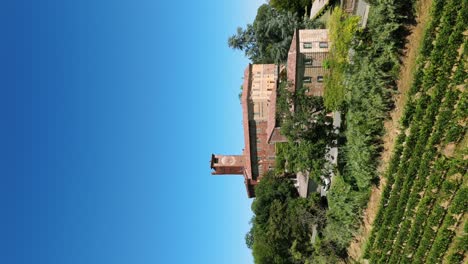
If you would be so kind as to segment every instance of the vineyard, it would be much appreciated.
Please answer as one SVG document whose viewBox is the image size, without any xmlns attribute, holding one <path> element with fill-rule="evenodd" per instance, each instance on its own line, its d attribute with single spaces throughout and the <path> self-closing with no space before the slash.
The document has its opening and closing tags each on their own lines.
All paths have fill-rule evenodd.
<svg viewBox="0 0 468 264">
<path fill-rule="evenodd" d="M 408 99 L 401 122 L 401 130 L 394 147 L 392 158 L 385 174 L 387 183 L 383 191 L 381 202 L 363 257 L 371 263 L 463 263 L 467 260 L 468 234 L 468 182 L 467 171 L 468 139 L 466 135 L 468 115 L 468 94 L 466 90 L 467 77 L 468 39 L 468 0 L 434 0 L 431 9 L 431 19 L 426 29 L 419 56 L 417 60 L 413 83 L 408 93 Z"/>
</svg>

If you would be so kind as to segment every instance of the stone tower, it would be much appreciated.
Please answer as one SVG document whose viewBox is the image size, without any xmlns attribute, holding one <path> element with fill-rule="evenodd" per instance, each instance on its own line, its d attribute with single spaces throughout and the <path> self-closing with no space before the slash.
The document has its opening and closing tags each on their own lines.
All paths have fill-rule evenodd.
<svg viewBox="0 0 468 264">
<path fill-rule="evenodd" d="M 215 169 L 212 171 L 212 175 L 244 175 L 244 156 L 240 155 L 224 155 L 212 154 L 211 161 L 211 169 Z"/>
</svg>

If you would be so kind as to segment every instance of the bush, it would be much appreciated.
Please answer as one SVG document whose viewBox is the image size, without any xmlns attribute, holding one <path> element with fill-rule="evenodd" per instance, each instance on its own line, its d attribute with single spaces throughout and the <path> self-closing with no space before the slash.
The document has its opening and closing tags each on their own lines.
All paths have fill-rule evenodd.
<svg viewBox="0 0 468 264">
<path fill-rule="evenodd" d="M 360 18 L 356 16 L 350 16 L 337 6 L 333 11 L 330 17 L 328 26 L 329 30 L 329 38 L 332 44 L 329 53 L 329 57 L 326 62 L 327 68 L 330 68 L 330 73 L 325 76 L 325 92 L 324 96 L 326 108 L 330 110 L 336 110 L 340 108 L 345 99 L 345 84 L 344 82 L 346 71 L 349 65 L 349 53 L 354 35 L 358 29 L 358 26 Z"/>
</svg>

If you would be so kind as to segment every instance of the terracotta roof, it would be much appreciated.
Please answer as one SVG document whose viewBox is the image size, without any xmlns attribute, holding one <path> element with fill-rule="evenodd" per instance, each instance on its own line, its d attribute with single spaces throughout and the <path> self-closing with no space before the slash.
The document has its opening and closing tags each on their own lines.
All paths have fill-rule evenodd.
<svg viewBox="0 0 468 264">
<path fill-rule="evenodd" d="M 294 32 L 290 48 L 288 52 L 287 67 L 286 65 L 287 79 L 288 85 L 291 92 L 295 92 L 296 86 L 297 72 L 296 72 L 298 56 L 299 31 L 297 28 Z M 272 94 L 271 92 L 270 98 L 269 113 L 268 118 L 267 139 L 269 143 L 271 139 L 276 126 L 276 105 L 278 84 Z"/>
<path fill-rule="evenodd" d="M 244 182 L 245 184 L 248 197 L 248 198 L 252 198 L 255 197 L 255 186 L 257 182 L 256 181 L 252 181 L 249 179 L 245 179 Z"/>
<path fill-rule="evenodd" d="M 318 16 L 316 15 L 320 15 L 326 6 L 329 2 L 329 0 L 316 0 L 315 2 L 314 0 L 310 11 L 310 19 L 314 19 Z"/>
<path fill-rule="evenodd" d="M 299 40 L 299 30 L 296 29 L 293 36 L 290 48 L 288 53 L 287 66 L 287 81 L 291 83 L 292 84 L 291 91 L 292 92 L 294 92 L 296 88 L 296 78 L 297 80 L 296 67 L 297 63 L 298 55 L 299 54 L 297 49 Z"/>
<path fill-rule="evenodd" d="M 252 172 L 250 146 L 249 120 L 248 117 L 248 99 L 250 92 L 250 81 L 251 63 L 246 68 L 244 72 L 244 79 L 242 95 L 241 101 L 242 103 L 243 120 L 244 140 L 245 146 L 244 150 L 245 170 L 244 175 L 246 179 L 252 179 Z"/>
<path fill-rule="evenodd" d="M 280 132 L 280 128 L 276 126 L 276 104 L 277 94 L 276 92 L 277 86 L 270 96 L 270 103 L 269 108 L 268 123 L 266 132 L 267 134 L 267 141 L 269 144 L 277 142 L 285 142 L 287 141 L 286 137 L 281 134 Z"/>
<path fill-rule="evenodd" d="M 266 131 L 267 135 L 267 141 L 269 142 L 274 129 L 276 125 L 276 110 L 277 86 L 276 84 L 275 88 L 270 95 L 269 101 L 268 112 L 267 127 Z"/>
<path fill-rule="evenodd" d="M 275 127 L 270 137 L 269 142 L 269 143 L 286 142 L 287 142 L 287 138 L 283 135 L 282 135 L 279 127 Z"/>
</svg>

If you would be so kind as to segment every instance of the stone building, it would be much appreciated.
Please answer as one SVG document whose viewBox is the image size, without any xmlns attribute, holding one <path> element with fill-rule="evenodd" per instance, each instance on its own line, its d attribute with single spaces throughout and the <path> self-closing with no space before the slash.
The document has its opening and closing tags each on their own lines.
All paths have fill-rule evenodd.
<svg viewBox="0 0 468 264">
<path fill-rule="evenodd" d="M 211 161 L 212 175 L 243 175 L 248 197 L 255 197 L 255 186 L 261 179 L 265 172 L 275 167 L 275 143 L 287 141 L 285 137 L 280 133 L 280 128 L 276 126 L 276 101 L 278 81 L 279 66 L 274 64 L 249 64 L 244 72 L 244 80 L 241 100 L 243 115 L 244 142 L 245 146 L 242 155 L 226 155 L 212 154 Z M 288 55 L 287 70 L 287 80 L 293 90 L 302 85 L 308 86 L 308 95 L 323 96 L 323 78 L 326 72 L 322 64 L 327 55 L 329 46 L 327 30 L 297 30 L 294 35 Z"/>
<path fill-rule="evenodd" d="M 247 191 L 248 197 L 255 197 L 254 187 L 263 174 L 268 170 L 274 167 L 275 155 L 275 146 L 268 143 L 266 130 L 268 125 L 270 98 L 272 94 L 276 94 L 277 83 L 278 79 L 278 66 L 274 64 L 249 64 L 245 70 L 241 101 L 243 114 L 243 119 L 244 141 L 245 146 L 242 155 L 218 155 L 213 154 L 211 160 L 212 175 L 243 175 Z"/>
<path fill-rule="evenodd" d="M 307 94 L 311 96 L 323 96 L 324 90 L 324 78 L 328 70 L 323 65 L 328 56 L 329 48 L 331 44 L 328 37 L 328 29 L 305 29 L 303 30 L 296 30 L 293 36 L 291 45 L 288 53 L 288 57 L 286 67 L 288 89 L 293 92 L 300 87 L 305 86 Z M 276 108 L 276 93 L 270 96 L 270 111 L 271 115 L 268 121 L 267 135 L 269 143 L 283 142 L 287 139 L 280 133 L 280 129 L 277 125 Z"/>
<path fill-rule="evenodd" d="M 309 95 L 316 96 L 323 96 L 324 90 L 324 77 L 327 71 L 324 67 L 323 63 L 327 59 L 330 45 L 327 29 L 307 29 L 303 30 L 296 30 L 294 34 L 288 55 L 287 66 L 287 78 L 290 83 L 293 90 L 297 89 L 298 87 L 305 86 Z"/>
</svg>

